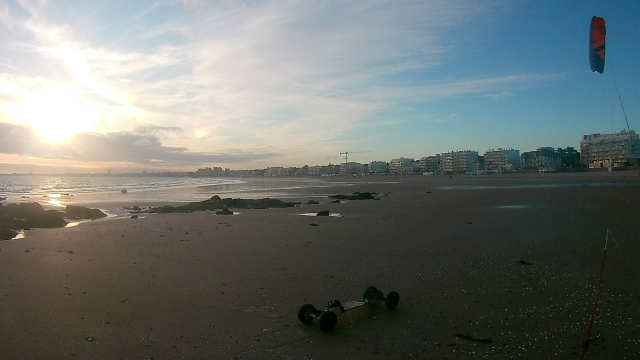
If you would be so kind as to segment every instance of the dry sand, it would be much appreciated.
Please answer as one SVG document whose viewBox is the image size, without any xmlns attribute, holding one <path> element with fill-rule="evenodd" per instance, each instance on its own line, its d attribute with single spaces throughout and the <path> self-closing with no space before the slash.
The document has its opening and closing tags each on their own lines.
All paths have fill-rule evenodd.
<svg viewBox="0 0 640 360">
<path fill-rule="evenodd" d="M 215 359 L 219 358 L 368 359 L 579 359 L 595 297 L 607 227 L 612 230 L 621 248 L 609 244 L 602 293 L 587 359 L 635 359 L 640 357 L 640 310 L 639 249 L 640 179 L 636 173 L 569 175 L 427 177 L 366 177 L 356 186 L 337 188 L 334 192 L 373 191 L 384 194 L 379 201 L 353 201 L 341 204 L 322 203 L 287 209 L 245 210 L 234 216 L 217 216 L 212 213 L 148 215 L 138 219 L 99 220 L 71 228 L 28 231 L 25 239 L 0 242 L 0 359 Z M 370 284 L 385 292 L 397 290 L 401 298 L 399 307 L 391 312 L 382 306 L 358 309 L 339 316 L 336 330 L 324 334 L 316 323 L 301 325 L 295 314 L 305 302 L 321 307 L 331 299 L 356 300 Z M 306 217 L 298 214 L 327 209 L 343 217 Z M 490 188 L 475 190 L 436 190 L 437 186 L 482 186 Z M 484 343 L 456 337 L 456 333 L 492 341 Z M 313 198 L 315 189 L 301 190 L 300 198 Z"/>
</svg>

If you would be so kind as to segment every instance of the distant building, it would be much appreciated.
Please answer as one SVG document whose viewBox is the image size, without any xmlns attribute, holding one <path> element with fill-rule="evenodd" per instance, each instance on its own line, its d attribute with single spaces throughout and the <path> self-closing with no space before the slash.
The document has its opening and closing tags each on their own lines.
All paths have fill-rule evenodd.
<svg viewBox="0 0 640 360">
<path fill-rule="evenodd" d="M 562 167 L 562 162 L 561 155 L 552 148 L 550 147 L 542 147 L 535 151 L 524 152 L 520 157 L 520 167 L 527 170 L 554 171 L 558 168 Z"/>
<path fill-rule="evenodd" d="M 198 177 L 209 177 L 220 176 L 224 175 L 224 172 L 221 167 L 215 167 L 211 168 L 208 167 L 204 168 L 200 168 L 195 172 L 195 176 Z"/>
<path fill-rule="evenodd" d="M 473 151 L 467 150 L 465 151 L 454 151 L 442 154 L 442 171 L 446 173 L 462 173 L 471 172 L 479 169 L 479 164 L 478 151 Z"/>
<path fill-rule="evenodd" d="M 273 177 L 280 176 L 284 176 L 288 175 L 289 168 L 279 167 L 270 167 L 266 169 L 265 170 L 265 175 L 268 176 Z"/>
<path fill-rule="evenodd" d="M 315 176 L 319 176 L 322 175 L 322 166 L 317 165 L 315 166 L 311 166 L 309 169 L 309 175 Z"/>
<path fill-rule="evenodd" d="M 416 161 L 412 158 L 409 158 L 399 157 L 401 158 L 392 159 L 389 163 L 389 168 L 390 172 L 396 174 L 400 174 L 413 173 L 415 166 L 413 165 Z"/>
<path fill-rule="evenodd" d="M 484 156 L 484 170 L 499 170 L 510 171 L 518 169 L 520 166 L 520 151 L 513 149 L 506 149 L 498 148 L 500 149 L 487 151 Z"/>
<path fill-rule="evenodd" d="M 431 156 L 423 157 L 419 160 L 420 164 L 420 167 L 423 172 L 437 172 L 442 171 L 441 164 L 441 155 L 439 154 L 434 155 L 436 156 Z"/>
<path fill-rule="evenodd" d="M 385 173 L 389 171 L 389 165 L 387 162 L 383 161 L 374 161 L 370 163 L 369 164 L 369 172 L 374 173 Z"/>
<path fill-rule="evenodd" d="M 581 159 L 581 164 L 590 168 L 627 167 L 628 166 L 640 166 L 640 143 L 639 136 L 633 131 L 629 132 L 624 130 L 620 132 L 612 134 L 598 134 L 584 135 L 583 139 L 580 143 Z"/>
<path fill-rule="evenodd" d="M 341 165 L 334 165 L 331 164 L 327 165 L 318 165 L 310 167 L 309 168 L 309 174 L 315 176 L 334 176 L 340 174 Z"/>
<path fill-rule="evenodd" d="M 354 162 L 350 162 L 348 163 L 344 163 L 340 165 L 340 174 L 343 175 L 361 174 L 368 173 L 368 164 L 362 164 Z"/>
</svg>

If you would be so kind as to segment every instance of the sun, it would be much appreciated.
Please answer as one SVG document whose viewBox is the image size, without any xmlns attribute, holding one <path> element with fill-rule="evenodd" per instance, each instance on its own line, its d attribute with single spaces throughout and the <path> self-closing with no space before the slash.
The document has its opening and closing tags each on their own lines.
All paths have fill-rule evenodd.
<svg viewBox="0 0 640 360">
<path fill-rule="evenodd" d="M 58 143 L 66 141 L 69 137 L 77 133 L 92 130 L 92 125 L 98 121 L 99 113 L 90 107 L 86 106 L 80 97 L 61 86 L 57 86 L 51 89 L 27 95 L 24 101 L 21 105 L 20 114 L 20 119 L 23 124 L 32 127 L 38 131 L 42 138 L 51 143 Z"/>
</svg>

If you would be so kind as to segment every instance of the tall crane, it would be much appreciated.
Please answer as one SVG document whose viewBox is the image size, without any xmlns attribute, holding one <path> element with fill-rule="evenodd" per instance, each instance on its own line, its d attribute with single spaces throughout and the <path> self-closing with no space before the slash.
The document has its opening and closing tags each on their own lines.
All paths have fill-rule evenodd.
<svg viewBox="0 0 640 360">
<path fill-rule="evenodd" d="M 345 165 L 349 164 L 348 163 L 348 154 L 353 153 L 362 153 L 371 152 L 369 151 L 344 151 L 346 152 L 341 152 L 340 155 L 345 155 Z"/>
</svg>

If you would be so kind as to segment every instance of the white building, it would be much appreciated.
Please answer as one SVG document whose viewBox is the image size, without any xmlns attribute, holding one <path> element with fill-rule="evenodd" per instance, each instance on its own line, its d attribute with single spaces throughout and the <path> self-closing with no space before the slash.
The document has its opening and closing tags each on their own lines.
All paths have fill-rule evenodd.
<svg viewBox="0 0 640 360">
<path fill-rule="evenodd" d="M 640 143 L 639 136 L 633 131 L 629 132 L 624 130 L 614 134 L 599 134 L 584 135 L 583 139 L 580 143 L 581 155 L 581 163 L 590 168 L 602 168 L 615 167 L 636 166 L 640 166 Z"/>
</svg>

